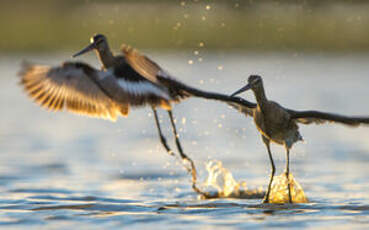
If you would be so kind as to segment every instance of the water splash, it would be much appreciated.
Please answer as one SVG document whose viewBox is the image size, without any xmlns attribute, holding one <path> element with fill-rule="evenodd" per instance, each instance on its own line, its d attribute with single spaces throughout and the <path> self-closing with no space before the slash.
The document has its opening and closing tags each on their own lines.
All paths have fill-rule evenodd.
<svg viewBox="0 0 369 230">
<path fill-rule="evenodd" d="M 206 168 L 208 175 L 205 185 L 206 187 L 215 188 L 221 196 L 226 197 L 235 192 L 240 190 L 240 188 L 247 189 L 246 184 L 246 182 L 242 182 L 240 183 L 236 181 L 231 173 L 228 169 L 224 168 L 221 161 L 211 161 L 207 163 Z"/>
<path fill-rule="evenodd" d="M 269 198 L 269 202 L 272 203 L 287 203 L 289 202 L 288 193 L 288 187 L 286 175 L 285 173 L 280 174 L 282 175 L 276 176 L 274 177 L 270 194 Z M 291 192 L 292 202 L 295 203 L 305 203 L 309 202 L 300 184 L 295 180 L 295 179 L 291 172 L 289 175 L 289 180 L 291 188 Z"/>
<path fill-rule="evenodd" d="M 255 189 L 251 190 L 247 187 L 247 183 L 244 181 L 236 181 L 230 171 L 226 168 L 224 168 L 222 162 L 217 160 L 213 160 L 206 163 L 206 168 L 208 175 L 203 185 L 204 187 L 202 190 L 201 197 L 206 199 L 213 198 L 229 198 L 252 199 L 263 199 L 265 194 L 261 189 Z M 289 203 L 287 180 L 285 173 L 282 174 L 274 177 L 271 192 L 269 198 L 270 203 Z M 291 186 L 291 194 L 293 203 L 307 203 L 308 200 L 300 184 L 295 180 L 294 176 L 290 173 L 289 178 Z M 204 192 L 206 191 L 213 191 L 211 192 Z"/>
<path fill-rule="evenodd" d="M 243 181 L 236 181 L 233 177 L 232 173 L 228 169 L 224 168 L 222 162 L 215 160 L 211 160 L 206 165 L 206 169 L 208 173 L 207 179 L 204 183 L 204 190 L 217 190 L 210 192 L 204 192 L 201 194 L 201 198 L 232 198 L 253 199 L 262 198 L 265 193 L 261 189 L 257 190 L 249 190 L 247 187 L 247 183 Z"/>
</svg>

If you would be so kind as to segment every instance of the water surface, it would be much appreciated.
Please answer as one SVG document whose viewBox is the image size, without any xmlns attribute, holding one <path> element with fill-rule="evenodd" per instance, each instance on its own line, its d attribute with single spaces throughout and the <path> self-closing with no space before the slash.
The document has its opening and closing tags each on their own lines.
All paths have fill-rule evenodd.
<svg viewBox="0 0 369 230">
<path fill-rule="evenodd" d="M 260 200 L 224 199 L 200 200 L 190 187 L 190 178 L 174 158 L 167 155 L 159 143 L 151 111 L 147 108 L 132 111 L 128 118 L 121 118 L 115 123 L 63 113 L 50 113 L 40 108 L 28 99 L 17 84 L 16 73 L 22 58 L 14 57 L 0 57 L 0 106 L 1 110 L 0 131 L 0 227 L 7 229 L 58 229 L 76 228 L 81 229 L 120 229 L 127 226 L 133 229 L 150 229 L 154 226 L 165 229 L 225 229 L 264 228 L 283 229 L 287 227 L 323 229 L 330 227 L 340 229 L 364 229 L 369 227 L 369 154 L 369 127 L 353 129 L 337 125 L 301 126 L 301 132 L 307 142 L 294 145 L 291 155 L 291 169 L 311 202 L 307 204 L 285 205 L 260 205 Z M 186 54 L 156 53 L 148 51 L 164 67 L 184 82 L 205 89 L 230 93 L 245 84 L 248 74 L 257 73 L 263 75 L 267 96 L 292 109 L 316 109 L 353 115 L 369 114 L 369 55 L 353 55 L 335 56 L 318 54 L 314 55 L 279 54 L 234 54 L 216 53 L 203 55 L 203 61 L 189 65 L 187 60 L 196 58 Z M 221 160 L 237 180 L 245 180 L 249 188 L 266 188 L 270 168 L 267 153 L 252 121 L 223 104 L 197 99 L 189 99 L 176 106 L 174 110 L 184 149 L 196 161 L 202 182 L 206 177 L 205 163 L 212 159 Z M 49 56 L 31 55 L 24 57 L 35 62 L 55 64 L 68 58 L 69 53 Z M 283 171 L 285 155 L 282 147 L 271 145 L 279 174 Z M 174 144 L 170 136 L 169 121 L 165 113 L 161 112 L 163 126 L 173 148 Z M 91 55 L 82 59 L 96 65 L 96 59 Z M 244 93 L 244 97 L 253 101 L 252 93 Z"/>
</svg>

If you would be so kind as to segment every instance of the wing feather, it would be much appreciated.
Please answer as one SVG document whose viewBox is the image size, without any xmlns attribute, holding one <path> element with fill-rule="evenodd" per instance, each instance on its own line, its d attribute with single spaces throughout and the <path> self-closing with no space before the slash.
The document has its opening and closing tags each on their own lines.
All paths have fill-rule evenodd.
<svg viewBox="0 0 369 230">
<path fill-rule="evenodd" d="M 137 72 L 148 80 L 152 82 L 157 84 L 158 82 L 157 75 L 163 71 L 159 65 L 154 62 L 144 55 L 140 54 L 137 50 L 130 47 L 124 44 L 123 44 L 121 48 L 122 51 L 128 64 Z"/>
<path fill-rule="evenodd" d="M 250 116 L 253 117 L 253 108 L 250 108 L 240 104 L 229 102 L 231 103 L 226 103 L 230 106 L 240 112 L 246 115 L 246 116 Z"/>
<path fill-rule="evenodd" d="M 52 111 L 59 111 L 63 109 L 75 113 L 115 121 L 118 115 L 127 115 L 129 106 L 127 103 L 120 103 L 113 100 L 97 83 L 101 74 L 108 74 L 105 72 L 99 71 L 85 64 L 79 63 L 66 63 L 61 66 L 55 67 L 36 65 L 24 64 L 19 74 L 21 78 L 20 83 L 31 98 L 41 106 Z"/>
<path fill-rule="evenodd" d="M 332 122 L 339 123 L 350 126 L 355 127 L 363 124 L 368 125 L 369 123 L 369 117 L 353 116 L 348 116 L 330 113 L 328 113 L 317 111 L 301 111 L 287 110 L 290 114 L 291 115 L 291 119 L 293 119 L 300 123 L 305 124 L 309 124 L 313 123 L 318 124 L 323 124 L 328 122 Z"/>
</svg>

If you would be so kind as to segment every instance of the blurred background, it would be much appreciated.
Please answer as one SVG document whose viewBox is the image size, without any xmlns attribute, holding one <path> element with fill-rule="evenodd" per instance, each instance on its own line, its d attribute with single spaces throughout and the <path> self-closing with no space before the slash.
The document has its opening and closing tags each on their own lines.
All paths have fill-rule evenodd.
<svg viewBox="0 0 369 230">
<path fill-rule="evenodd" d="M 0 5 L 0 52 L 48 52 L 75 49 L 86 44 L 87 38 L 94 33 L 105 33 L 110 39 L 113 47 L 117 47 L 124 42 L 136 47 L 152 49 L 192 49 L 200 46 L 209 50 L 262 51 L 284 51 L 303 52 L 307 51 L 330 52 L 364 52 L 369 50 L 369 2 L 364 0 L 227 0 L 79 0 L 67 0 L 63 1 L 41 0 L 30 1 L 24 0 L 11 1 L 1 0 Z"/>
</svg>

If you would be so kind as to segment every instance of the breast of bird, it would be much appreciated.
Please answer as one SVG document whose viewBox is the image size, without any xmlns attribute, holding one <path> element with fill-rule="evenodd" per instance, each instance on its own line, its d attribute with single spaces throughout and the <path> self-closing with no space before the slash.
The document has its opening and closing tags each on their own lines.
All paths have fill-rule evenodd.
<svg viewBox="0 0 369 230">
<path fill-rule="evenodd" d="M 269 135 L 273 142 L 284 145 L 286 140 L 288 137 L 289 139 L 291 134 L 288 134 L 287 130 L 291 129 L 290 124 L 290 117 L 288 113 L 277 103 L 269 100 L 267 106 L 265 106 L 265 114 L 264 118 L 265 126 L 268 127 L 266 131 Z"/>
</svg>

